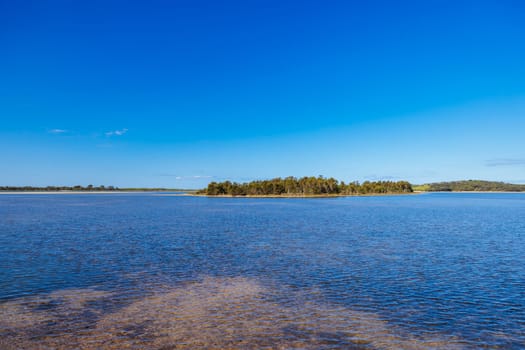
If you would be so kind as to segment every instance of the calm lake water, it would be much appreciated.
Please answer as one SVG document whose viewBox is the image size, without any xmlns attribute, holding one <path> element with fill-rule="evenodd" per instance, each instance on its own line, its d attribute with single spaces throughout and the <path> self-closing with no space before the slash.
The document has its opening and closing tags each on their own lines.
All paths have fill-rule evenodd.
<svg viewBox="0 0 525 350">
<path fill-rule="evenodd" d="M 245 199 L 166 196 L 154 194 L 46 195 L 0 195 L 0 348 L 120 349 L 125 348 L 183 349 L 204 348 L 217 349 L 290 348 L 313 349 L 434 349 L 525 348 L 525 194 L 447 194 L 319 199 Z"/>
</svg>

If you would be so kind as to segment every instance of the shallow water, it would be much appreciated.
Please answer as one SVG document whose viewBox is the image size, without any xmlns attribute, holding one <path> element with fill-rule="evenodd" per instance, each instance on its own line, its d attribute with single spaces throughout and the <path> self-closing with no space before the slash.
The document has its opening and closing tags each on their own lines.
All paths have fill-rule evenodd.
<svg viewBox="0 0 525 350">
<path fill-rule="evenodd" d="M 60 195 L 16 195 L 0 195 L 0 348 L 118 349 L 123 348 L 194 349 L 296 348 L 307 349 L 430 349 L 525 348 L 525 194 L 433 194 L 400 196 L 317 199 L 272 199 L 172 197 L 143 194 Z"/>
</svg>

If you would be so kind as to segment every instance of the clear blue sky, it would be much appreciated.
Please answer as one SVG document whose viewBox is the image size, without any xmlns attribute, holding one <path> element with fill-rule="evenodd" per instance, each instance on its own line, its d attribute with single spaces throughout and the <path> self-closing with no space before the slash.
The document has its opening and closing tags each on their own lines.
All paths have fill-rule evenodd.
<svg viewBox="0 0 525 350">
<path fill-rule="evenodd" d="M 521 1 L 240 1 L 0 1 L 0 185 L 88 185 L 202 187 L 210 181 L 228 179 L 240 181 L 281 176 L 325 175 L 345 180 L 405 179 L 415 183 L 470 178 L 525 182 L 525 3 Z"/>
</svg>

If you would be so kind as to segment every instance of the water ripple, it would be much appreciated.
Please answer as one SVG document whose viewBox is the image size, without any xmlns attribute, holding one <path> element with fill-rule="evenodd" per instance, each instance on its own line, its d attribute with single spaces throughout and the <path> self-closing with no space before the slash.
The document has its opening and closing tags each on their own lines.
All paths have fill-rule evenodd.
<svg viewBox="0 0 525 350">
<path fill-rule="evenodd" d="M 525 347 L 525 194 L 449 194 L 322 199 L 216 199 L 135 194 L 131 195 L 56 196 L 0 195 L 0 348 L 150 348 L 323 348 L 390 349 L 477 348 L 514 349 Z"/>
</svg>

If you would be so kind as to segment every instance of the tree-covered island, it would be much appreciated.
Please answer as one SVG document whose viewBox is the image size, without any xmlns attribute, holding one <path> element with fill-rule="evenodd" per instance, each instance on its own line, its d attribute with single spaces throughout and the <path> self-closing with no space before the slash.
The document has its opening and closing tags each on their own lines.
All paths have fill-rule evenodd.
<svg viewBox="0 0 525 350">
<path fill-rule="evenodd" d="M 367 181 L 360 183 L 356 181 L 348 183 L 331 178 L 326 178 L 322 176 L 317 177 L 306 177 L 298 178 L 294 177 L 276 178 L 269 180 L 262 180 L 240 183 L 228 181 L 220 182 L 212 182 L 204 189 L 197 192 L 197 194 L 212 196 L 295 196 L 299 197 L 310 196 L 344 196 L 357 195 L 380 194 L 392 194 L 413 193 L 412 185 L 406 181 Z"/>
</svg>

